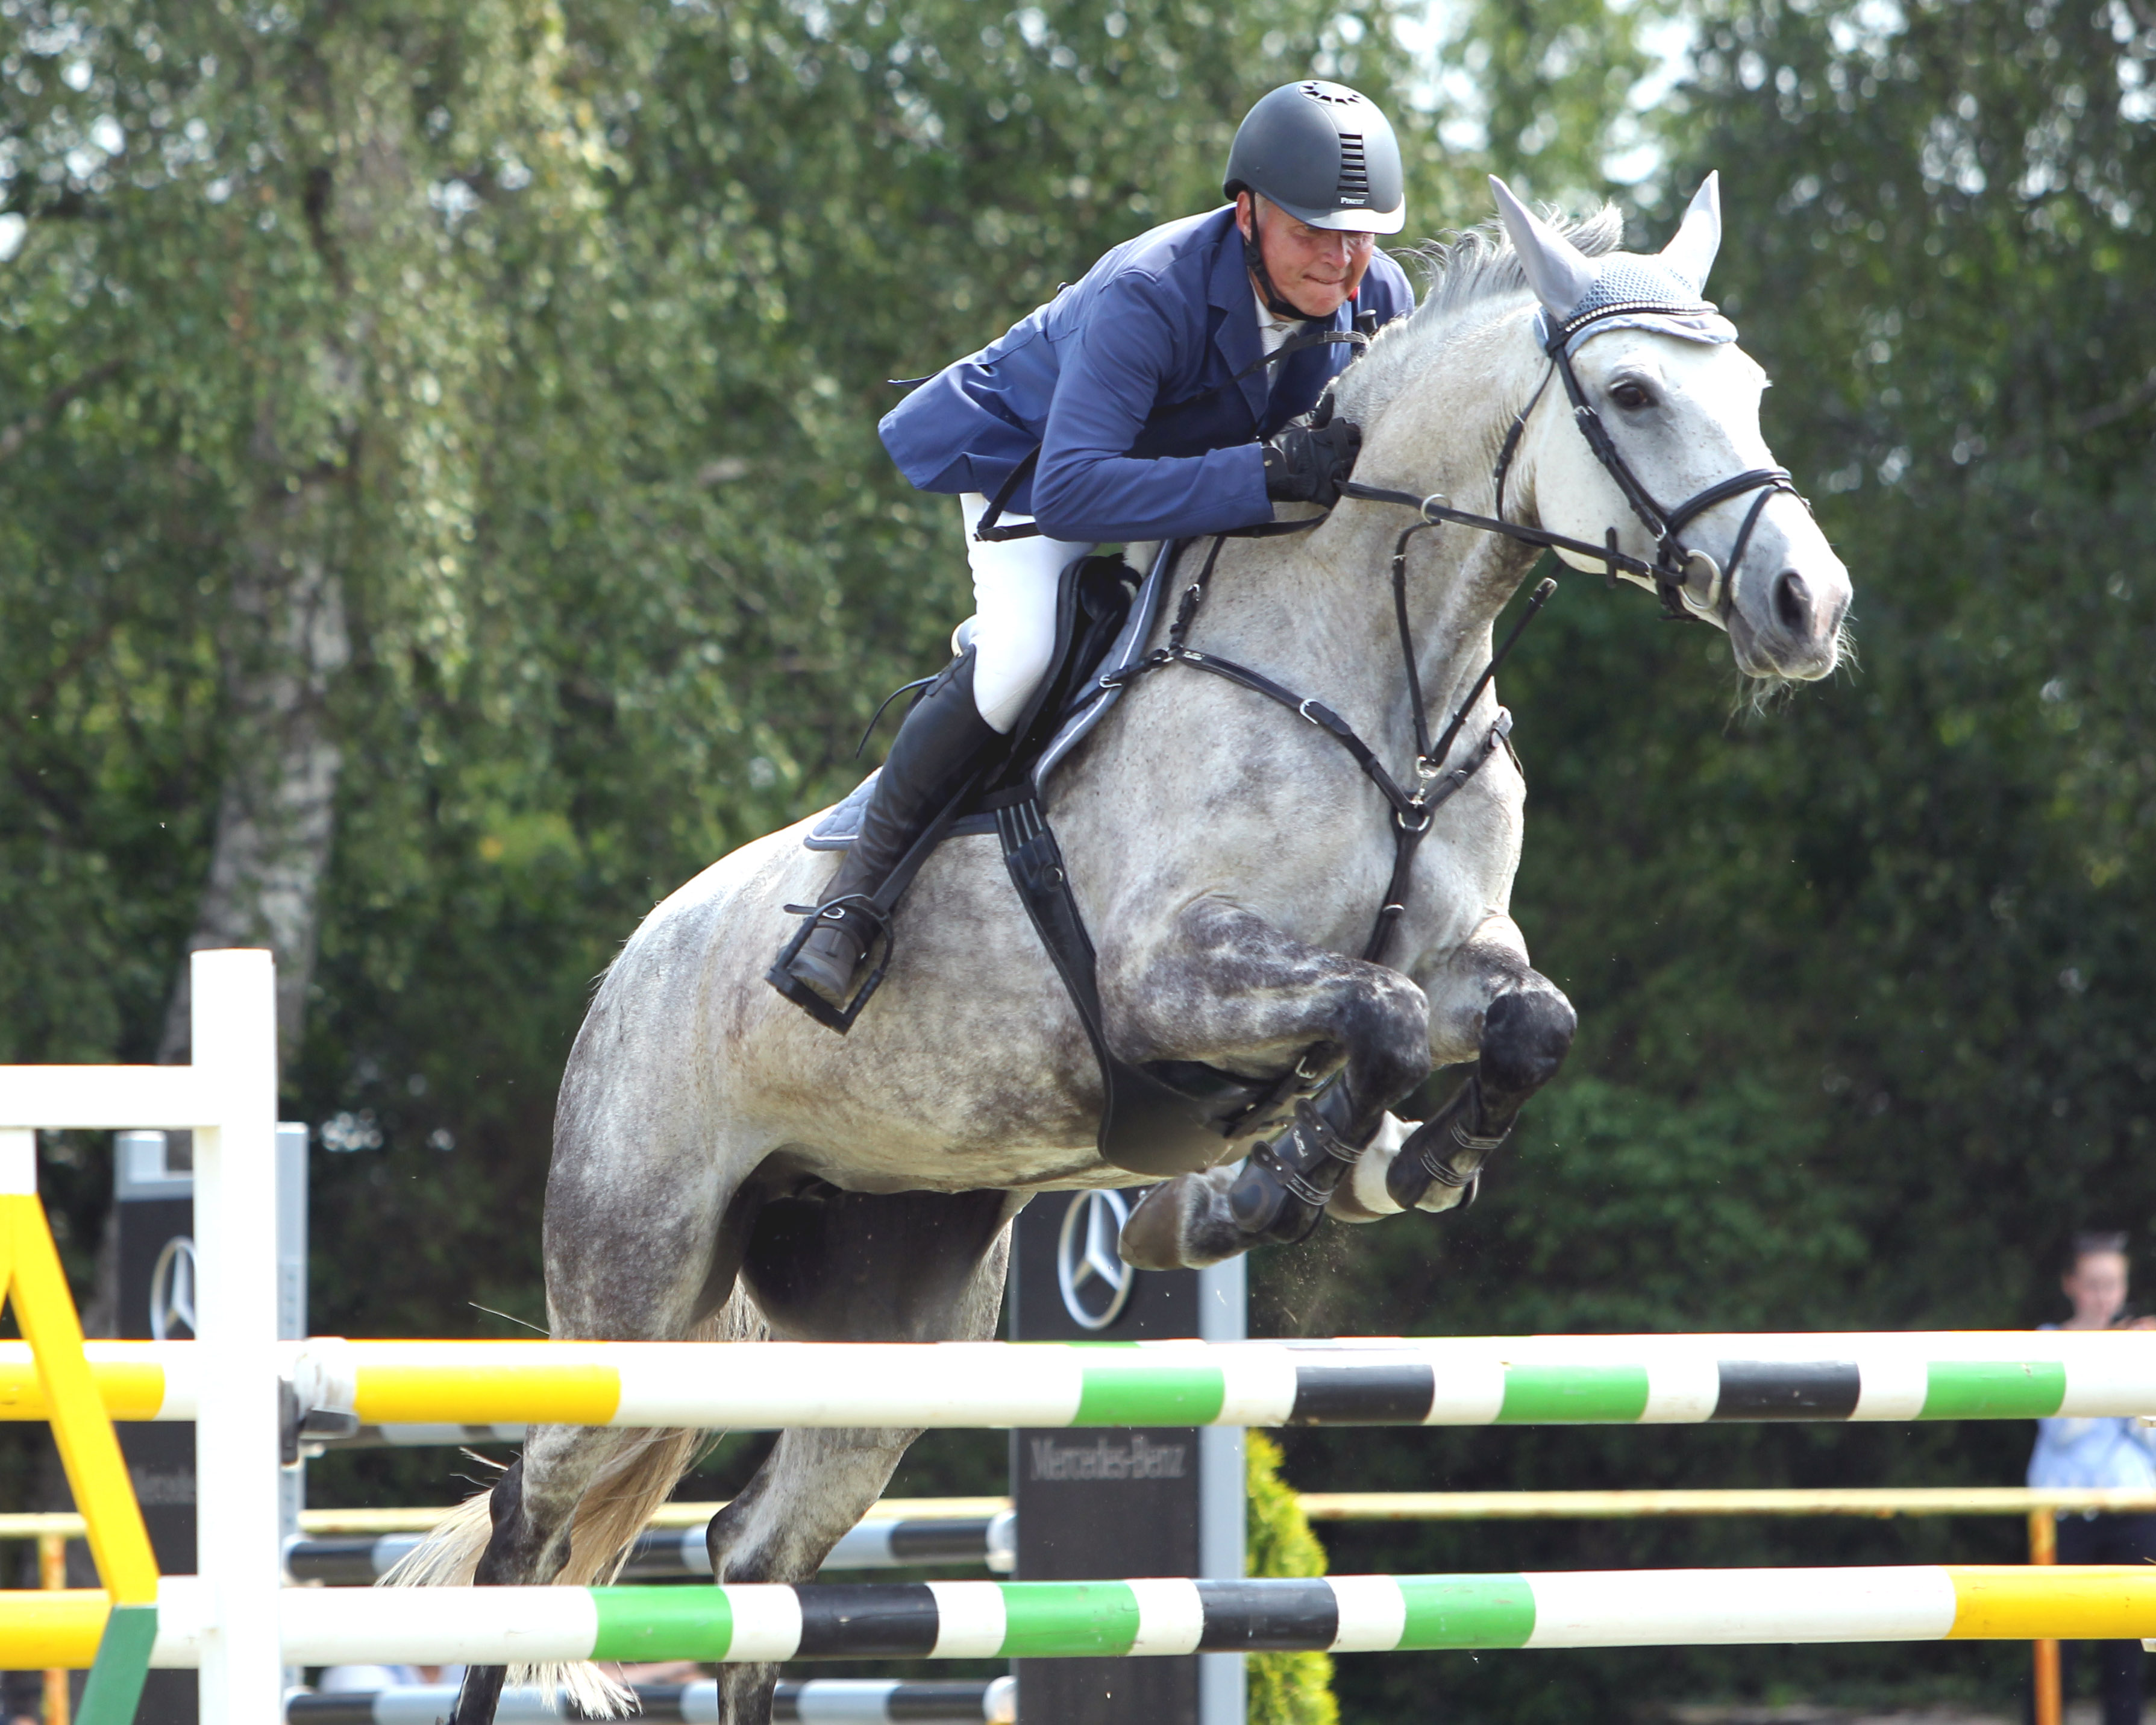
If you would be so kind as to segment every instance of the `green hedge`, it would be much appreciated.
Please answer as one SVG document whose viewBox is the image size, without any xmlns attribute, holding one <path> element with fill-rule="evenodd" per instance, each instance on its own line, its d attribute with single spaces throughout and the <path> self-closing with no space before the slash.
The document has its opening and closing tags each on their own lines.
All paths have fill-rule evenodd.
<svg viewBox="0 0 2156 1725">
<path fill-rule="evenodd" d="M 1281 1450 L 1270 1440 L 1254 1430 L 1245 1435 L 1247 1483 L 1246 1573 L 1255 1577 L 1312 1577 L 1327 1573 L 1327 1555 L 1301 1511 L 1296 1494 L 1280 1478 Z M 1321 1651 L 1257 1653 L 1248 1657 L 1248 1717 L 1251 1725 L 1338 1725 L 1338 1707 L 1332 1692 L 1332 1661 Z"/>
</svg>

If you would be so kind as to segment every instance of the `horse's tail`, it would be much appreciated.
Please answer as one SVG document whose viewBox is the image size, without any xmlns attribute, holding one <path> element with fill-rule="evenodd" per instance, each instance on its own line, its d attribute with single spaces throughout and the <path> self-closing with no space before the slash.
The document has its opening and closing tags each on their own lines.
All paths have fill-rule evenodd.
<svg viewBox="0 0 2156 1725">
<path fill-rule="evenodd" d="M 691 1429 L 621 1430 L 619 1445 L 598 1471 L 579 1500 L 572 1523 L 569 1553 L 553 1584 L 580 1587 L 613 1583 L 651 1517 L 718 1434 Z M 492 1533 L 490 1491 L 478 1493 L 448 1512 L 419 1545 L 382 1575 L 377 1586 L 469 1586 Z M 635 1711 L 634 1696 L 589 1661 L 510 1666 L 507 1682 L 560 1693 L 569 1717 L 613 1717 Z M 732 1300 L 688 1339 L 706 1341 L 765 1340 L 765 1321 L 743 1291 L 737 1288 Z"/>
</svg>

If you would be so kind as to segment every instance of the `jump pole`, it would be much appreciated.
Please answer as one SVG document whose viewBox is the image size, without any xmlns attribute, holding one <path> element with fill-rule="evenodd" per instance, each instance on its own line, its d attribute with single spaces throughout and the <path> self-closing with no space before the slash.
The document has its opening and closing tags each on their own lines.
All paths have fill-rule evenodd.
<svg viewBox="0 0 2156 1725">
<path fill-rule="evenodd" d="M 2156 1513 L 2156 1491 L 2132 1488 L 1974 1487 L 1704 1489 L 1471 1492 L 1300 1492 L 1296 1501 L 1312 1522 L 1651 1519 L 1748 1516 L 1868 1518 L 2030 1516 L 2084 1511 L 2114 1514 Z M 863 1549 L 870 1536 L 906 1522 L 972 1522 L 983 1528 L 1012 1512 L 1008 1496 L 880 1499 L 838 1549 Z M 305 1510 L 298 1518 L 305 1536 L 380 1536 L 426 1533 L 452 1512 L 453 1505 Z M 0 1515 L 0 1540 L 80 1538 L 85 1522 L 73 1512 Z M 651 1532 L 701 1531 L 726 1503 L 672 1500 L 656 1509 L 646 1527 Z"/>
<path fill-rule="evenodd" d="M 1340 1651 L 1435 1647 L 1677 1645 L 1856 1640 L 2146 1638 L 2156 1627 L 2156 1575 L 2143 1569 L 1717 1571 L 1235 1583 L 938 1584 L 886 1589 L 431 1589 L 328 1594 L 277 1586 L 278 1388 L 284 1375 L 304 1405 L 384 1423 L 1012 1425 L 1656 1424 L 1743 1420 L 1892 1420 L 2143 1414 L 2156 1409 L 2156 1338 L 2132 1333 L 1471 1338 L 1299 1345 L 1169 1343 L 1114 1351 L 963 1343 L 932 1347 L 583 1343 L 275 1343 L 275 1257 L 240 1247 L 275 1236 L 275 993 L 267 952 L 195 955 L 192 1066 L 0 1069 L 0 1128 L 193 1128 L 203 1264 L 198 1343 L 110 1345 L 95 1365 L 100 1395 L 116 1418 L 197 1420 L 205 1546 L 201 1578 L 167 1578 L 161 1589 L 157 1664 L 201 1669 L 204 1717 L 264 1722 L 277 1717 L 281 1664 L 428 1656 L 432 1634 L 463 1661 L 566 1657 L 1079 1656 L 1316 1646 Z M 109 1609 L 105 1594 L 57 1593 L 0 1602 L 0 1645 L 19 1663 L 87 1663 Z M 20 1417 L 46 1417 L 26 1348 L 0 1351 L 0 1400 Z M 826 1635 L 834 1611 L 875 1643 Z"/>
<path fill-rule="evenodd" d="M 1345 1652 L 1994 1640 L 2128 1640 L 2156 1636 L 2156 1570 L 2145 1567 L 1924 1567 L 1622 1571 L 1214 1581 L 1168 1579 L 1131 1581 L 581 1588 L 553 1586 L 283 1590 L 264 1623 L 275 1641 L 267 1666 L 392 1662 L 490 1664 L 579 1660 L 773 1662 L 798 1659 L 1117 1657 L 1301 1649 Z M 109 1605 L 102 1592 L 0 1594 L 0 1666 L 89 1664 Z M 154 1666 L 185 1666 L 204 1660 L 216 1640 L 209 1583 L 167 1577 L 161 1587 Z"/>
<path fill-rule="evenodd" d="M 1015 1725 L 1015 1681 L 1004 1676 L 995 1679 L 932 1681 L 855 1679 L 780 1681 L 773 1697 L 772 1725 Z M 459 1686 L 418 1685 L 374 1692 L 295 1692 L 287 1700 L 285 1725 L 438 1725 L 454 1707 Z M 716 1681 L 685 1684 L 633 1684 L 638 1719 L 651 1725 L 716 1725 L 721 1714 Z M 537 1688 L 505 1688 L 495 1713 L 496 1725 L 565 1725 L 560 1696 Z"/>
<path fill-rule="evenodd" d="M 2060 1640 L 2065 1637 L 2047 1635 L 2033 1639 L 2032 1705 L 2034 1725 L 2062 1725 L 2063 1705 Z M 2056 1559 L 2056 1517 L 2051 1511 L 2031 1511 L 2028 1519 L 2030 1566 L 2055 1566 Z"/>
<path fill-rule="evenodd" d="M 254 1402 L 275 1399 L 264 1384 L 280 1358 L 304 1406 L 355 1416 L 364 1424 L 562 1424 L 624 1427 L 699 1426 L 737 1430 L 869 1425 L 921 1428 L 1655 1424 L 1904 1421 L 2156 1414 L 2156 1331 L 1358 1339 L 1324 1343 L 934 1343 L 348 1341 L 325 1337 L 283 1347 L 254 1332 L 275 1322 L 274 1305 L 246 1317 L 246 1346 L 261 1379 L 247 1386 Z M 234 1369 L 223 1343 L 94 1344 L 92 1369 L 116 1419 L 213 1417 L 212 1377 Z M 0 1344 L 0 1415 L 44 1417 L 27 1348 Z M 270 1181 L 224 1201 L 236 1214 L 273 1210 Z M 275 1261 L 256 1251 L 240 1284 L 275 1291 Z"/>
</svg>

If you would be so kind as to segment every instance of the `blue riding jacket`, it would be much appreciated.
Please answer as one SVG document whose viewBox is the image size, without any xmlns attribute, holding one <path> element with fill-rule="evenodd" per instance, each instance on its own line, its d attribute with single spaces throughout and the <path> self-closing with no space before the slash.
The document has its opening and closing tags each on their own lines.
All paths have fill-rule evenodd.
<svg viewBox="0 0 2156 1725">
<path fill-rule="evenodd" d="M 1161 226 L 1110 251 L 1086 275 L 976 354 L 954 362 L 914 390 L 880 422 L 882 440 L 908 480 L 924 491 L 993 495 L 1035 449 L 1039 465 L 1005 504 L 1011 513 L 1033 515 L 1047 536 L 1083 543 L 1199 536 L 1270 520 L 1260 441 L 1311 407 L 1357 350 L 1346 342 L 1302 349 L 1266 372 L 1253 369 L 1264 355 L 1243 239 L 1231 206 Z M 1358 312 L 1374 312 L 1380 326 L 1413 310 L 1414 295 L 1401 267 L 1381 252 L 1373 257 L 1355 296 L 1319 327 L 1350 330 Z"/>
</svg>

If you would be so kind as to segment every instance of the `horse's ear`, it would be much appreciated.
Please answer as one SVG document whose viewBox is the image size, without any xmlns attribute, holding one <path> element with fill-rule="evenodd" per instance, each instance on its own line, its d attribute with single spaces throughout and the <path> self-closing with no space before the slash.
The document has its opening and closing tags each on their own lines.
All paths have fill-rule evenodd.
<svg viewBox="0 0 2156 1725">
<path fill-rule="evenodd" d="M 1675 274 L 1691 283 L 1696 291 L 1703 292 L 1707 279 L 1717 253 L 1722 233 L 1718 193 L 1718 172 L 1711 172 L 1696 192 L 1678 230 L 1659 255 Z"/>
<path fill-rule="evenodd" d="M 1490 182 L 1503 224 L 1522 262 L 1530 286 L 1549 316 L 1560 321 L 1568 316 L 1583 300 L 1598 278 L 1598 268 L 1567 239 L 1530 212 L 1501 180 L 1491 175 Z"/>
</svg>

